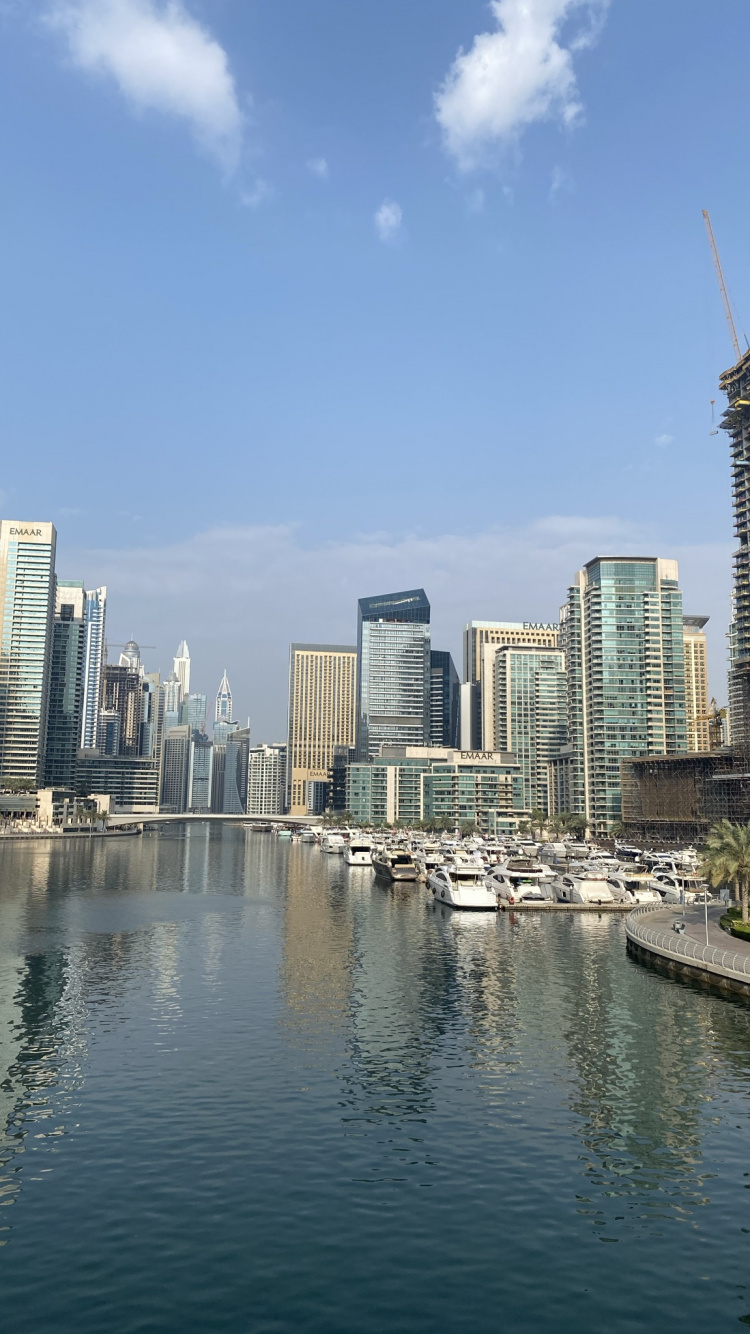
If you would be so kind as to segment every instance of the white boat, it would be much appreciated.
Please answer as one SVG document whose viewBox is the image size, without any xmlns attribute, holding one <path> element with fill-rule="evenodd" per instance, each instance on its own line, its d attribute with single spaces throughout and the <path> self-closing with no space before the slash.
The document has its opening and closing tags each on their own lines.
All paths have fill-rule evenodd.
<svg viewBox="0 0 750 1334">
<path fill-rule="evenodd" d="M 530 859 L 520 858 L 509 858 L 506 862 L 502 862 L 490 870 L 485 877 L 486 886 L 495 891 L 499 899 L 510 904 L 524 902 L 536 902 L 541 903 L 553 901 L 555 897 L 551 887 L 553 875 L 549 867 Z"/>
<path fill-rule="evenodd" d="M 581 874 L 564 874 L 557 877 L 552 883 L 552 887 L 559 902 L 574 904 L 606 904 L 615 902 L 615 896 L 606 879 L 595 873 L 585 873 Z"/>
<path fill-rule="evenodd" d="M 303 828 L 300 832 L 300 841 L 304 843 L 314 843 L 316 840 L 316 833 L 314 829 Z"/>
<path fill-rule="evenodd" d="M 667 903 L 690 904 L 697 902 L 711 901 L 710 891 L 707 885 L 695 875 L 673 874 L 658 871 L 649 882 L 649 887 L 657 891 L 662 900 Z"/>
<path fill-rule="evenodd" d="M 634 905 L 661 902 L 661 897 L 656 890 L 650 888 L 646 880 L 640 877 L 630 875 L 626 874 L 613 874 L 608 876 L 608 882 L 614 894 L 616 901 L 632 903 Z"/>
<path fill-rule="evenodd" d="M 376 874 L 394 881 L 416 881 L 419 876 L 418 869 L 410 852 L 404 849 L 398 849 L 390 848 L 384 845 L 379 845 L 372 849 L 371 858 Z"/>
<path fill-rule="evenodd" d="M 344 848 L 344 859 L 347 865 L 372 867 L 372 844 L 370 840 L 353 836 Z"/>
<path fill-rule="evenodd" d="M 431 873 L 428 882 L 436 901 L 456 909 L 497 911 L 497 894 L 486 885 L 484 867 L 467 863 L 455 863 L 439 867 Z"/>
<path fill-rule="evenodd" d="M 342 835 L 337 833 L 327 833 L 323 835 L 320 846 L 322 851 L 326 853 L 340 855 L 344 852 L 345 841 Z"/>
</svg>

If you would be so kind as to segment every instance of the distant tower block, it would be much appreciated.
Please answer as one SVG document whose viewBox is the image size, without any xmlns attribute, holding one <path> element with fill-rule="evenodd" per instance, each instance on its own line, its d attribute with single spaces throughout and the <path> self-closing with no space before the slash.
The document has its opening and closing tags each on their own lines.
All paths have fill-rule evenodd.
<svg viewBox="0 0 750 1334">
<path fill-rule="evenodd" d="M 232 704 L 232 695 L 227 675 L 226 668 L 216 696 L 215 722 L 233 722 Z"/>
<path fill-rule="evenodd" d="M 180 644 L 173 662 L 174 671 L 180 683 L 182 691 L 182 698 L 185 698 L 190 692 L 190 655 L 187 643 L 184 639 Z"/>
</svg>

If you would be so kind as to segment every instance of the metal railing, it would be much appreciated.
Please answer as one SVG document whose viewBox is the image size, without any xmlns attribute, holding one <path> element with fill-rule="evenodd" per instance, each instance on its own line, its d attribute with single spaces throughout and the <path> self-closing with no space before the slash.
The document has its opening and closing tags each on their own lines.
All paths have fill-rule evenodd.
<svg viewBox="0 0 750 1334">
<path fill-rule="evenodd" d="M 649 928 L 642 919 L 664 909 L 645 905 L 634 909 L 625 922 L 626 932 L 629 938 L 637 942 L 663 951 L 669 955 L 722 969 L 739 977 L 750 978 L 750 953 L 744 955 L 714 946 L 701 944 L 690 937 L 673 932 L 665 933 L 654 928 Z"/>
</svg>

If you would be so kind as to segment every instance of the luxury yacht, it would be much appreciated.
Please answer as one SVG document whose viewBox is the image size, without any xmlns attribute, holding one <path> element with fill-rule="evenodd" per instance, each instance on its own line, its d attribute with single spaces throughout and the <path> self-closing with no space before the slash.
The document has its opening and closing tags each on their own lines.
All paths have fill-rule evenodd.
<svg viewBox="0 0 750 1334">
<path fill-rule="evenodd" d="M 559 902 L 574 904 L 607 904 L 616 902 L 615 896 L 606 879 L 602 875 L 595 872 L 581 872 L 577 874 L 564 874 L 557 877 L 551 884 Z"/>
<path fill-rule="evenodd" d="M 394 881 L 416 881 L 420 875 L 410 852 L 403 849 L 390 848 L 384 845 L 380 845 L 372 849 L 371 858 L 376 874 Z"/>
<path fill-rule="evenodd" d="M 441 866 L 430 873 L 428 882 L 436 901 L 456 909 L 497 911 L 497 896 L 494 890 L 487 887 L 484 867 L 466 862 Z"/>
<path fill-rule="evenodd" d="M 347 865 L 372 867 L 372 843 L 369 839 L 353 836 L 344 848 L 344 859 Z"/>
<path fill-rule="evenodd" d="M 320 846 L 322 851 L 326 853 L 339 855 L 344 851 L 345 841 L 341 834 L 332 832 L 323 834 Z"/>
</svg>

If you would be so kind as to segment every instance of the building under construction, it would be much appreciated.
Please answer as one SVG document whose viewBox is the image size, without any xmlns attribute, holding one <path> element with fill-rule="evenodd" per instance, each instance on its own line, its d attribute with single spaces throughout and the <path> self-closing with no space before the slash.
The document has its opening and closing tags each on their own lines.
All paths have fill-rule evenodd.
<svg viewBox="0 0 750 1334">
<path fill-rule="evenodd" d="M 627 839 L 650 843 L 681 843 L 703 841 L 710 827 L 719 820 L 728 819 L 740 823 L 750 822 L 750 769 L 744 756 L 723 748 L 717 751 L 678 755 L 646 756 L 624 760 L 621 764 L 622 799 L 622 817 Z"/>
<path fill-rule="evenodd" d="M 730 635 L 729 707 L 730 715 L 730 733 L 732 745 L 750 755 L 750 481 L 747 474 L 750 469 L 750 350 L 720 377 L 720 387 L 727 396 L 728 406 L 722 418 L 722 427 L 730 437 L 734 526 L 738 545 L 733 557 L 733 616 Z"/>
</svg>

